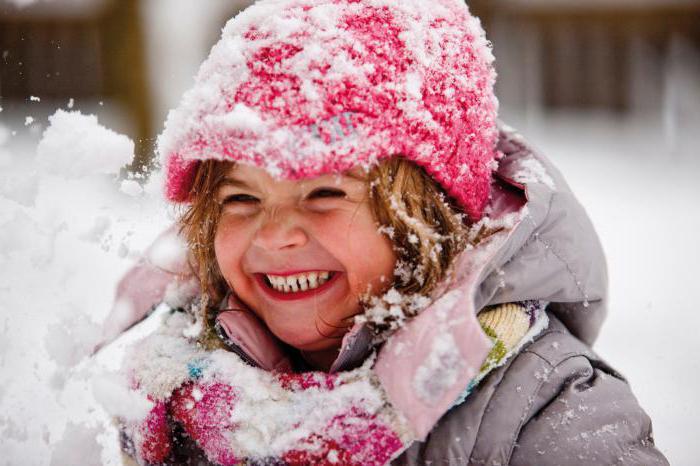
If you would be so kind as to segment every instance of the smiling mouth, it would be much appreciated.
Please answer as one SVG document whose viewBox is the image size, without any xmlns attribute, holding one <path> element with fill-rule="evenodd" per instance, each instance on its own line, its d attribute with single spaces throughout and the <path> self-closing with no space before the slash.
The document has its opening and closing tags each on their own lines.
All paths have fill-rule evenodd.
<svg viewBox="0 0 700 466">
<path fill-rule="evenodd" d="M 326 290 L 335 282 L 340 273 L 331 271 L 316 271 L 285 275 L 261 274 L 259 273 L 254 275 L 265 292 L 278 299 L 288 300 L 291 299 L 302 299 L 317 294 Z"/>
</svg>

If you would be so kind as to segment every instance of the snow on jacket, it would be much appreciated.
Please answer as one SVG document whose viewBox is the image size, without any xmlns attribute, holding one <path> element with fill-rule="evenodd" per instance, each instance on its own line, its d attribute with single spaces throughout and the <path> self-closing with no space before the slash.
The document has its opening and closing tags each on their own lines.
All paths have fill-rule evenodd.
<svg viewBox="0 0 700 466">
<path fill-rule="evenodd" d="M 367 401 L 367 412 L 347 411 L 344 417 L 334 416 L 327 428 L 341 431 L 356 423 L 371 427 L 353 436 L 370 439 L 352 444 L 366 452 L 380 445 L 384 448 L 371 464 L 466 464 L 513 465 L 668 464 L 662 454 L 655 448 L 649 418 L 639 406 L 625 379 L 590 350 L 606 314 L 606 267 L 602 249 L 590 221 L 557 170 L 544 157 L 530 149 L 518 134 L 503 128 L 498 145 L 503 154 L 485 222 L 500 222 L 504 229 L 485 244 L 460 255 L 449 283 L 444 283 L 444 295 L 393 335 L 372 360 L 346 373 L 368 368 L 369 372 L 353 372 L 369 379 L 373 399 L 358 398 L 356 407 Z M 492 343 L 475 317 L 479 311 L 500 304 L 527 301 L 547 301 L 548 326 L 480 380 L 479 371 Z M 342 369 L 356 367 L 368 354 L 369 340 L 360 325 L 348 334 L 331 376 L 314 375 L 293 380 L 299 390 L 315 389 L 324 384 L 329 391 L 353 383 Z M 222 399 L 187 387 L 174 408 L 156 403 L 156 413 L 135 436 L 161 435 L 174 416 L 186 428 L 191 419 L 181 406 L 196 407 L 197 402 Z M 201 438 L 212 440 L 210 435 L 193 435 L 189 433 L 179 438 L 173 454 L 194 461 L 202 451 Z M 352 451 L 345 457 L 332 456 L 340 451 L 326 445 L 324 458 L 330 464 L 352 464 Z M 281 464 L 304 464 L 304 457 L 289 457 L 273 459 Z M 231 457 L 212 458 L 209 448 L 208 461 L 235 465 Z M 182 381 L 203 368 L 189 368 Z M 320 432 L 309 442 L 324 440 Z M 219 387 L 217 393 L 226 395 L 228 389 Z M 253 358 L 251 347 L 242 353 Z M 131 320 L 141 317 L 137 308 Z M 283 386 L 290 380 L 275 380 Z"/>
</svg>

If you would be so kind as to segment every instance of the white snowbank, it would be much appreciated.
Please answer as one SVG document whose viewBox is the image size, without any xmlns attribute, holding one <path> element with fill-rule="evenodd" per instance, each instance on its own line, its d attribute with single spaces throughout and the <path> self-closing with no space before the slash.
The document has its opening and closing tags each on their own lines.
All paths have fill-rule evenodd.
<svg viewBox="0 0 700 466">
<path fill-rule="evenodd" d="M 59 365 L 66 368 L 74 366 L 89 354 L 97 342 L 100 335 L 100 326 L 90 320 L 86 314 L 76 314 L 74 315 L 66 315 L 61 322 L 50 324 L 44 341 L 49 357 Z"/>
<path fill-rule="evenodd" d="M 32 128 L 25 128 L 18 122 L 16 132 L 0 125 L 0 367 L 0 430 L 3 434 L 3 459 L 10 464 L 35 465 L 86 465 L 119 464 L 115 431 L 109 416 L 97 401 L 120 399 L 103 384 L 93 391 L 89 381 L 94 370 L 113 370 L 119 363 L 120 353 L 109 348 L 97 361 L 86 359 L 101 335 L 101 323 L 112 307 L 116 283 L 122 274 L 172 220 L 160 197 L 160 186 L 156 176 L 144 184 L 143 193 L 134 197 L 124 191 L 118 175 L 123 166 L 132 160 L 134 145 L 130 139 L 99 125 L 96 117 L 58 110 L 50 119 L 51 124 L 38 146 Z M 129 407 L 137 413 L 138 403 L 130 399 Z"/>
<path fill-rule="evenodd" d="M 102 447 L 97 441 L 97 437 L 103 430 L 98 427 L 88 427 L 81 425 L 69 424 L 66 428 L 62 439 L 56 446 L 51 457 L 50 466 L 80 465 L 87 466 L 99 466 L 103 464 L 101 459 Z"/>
</svg>

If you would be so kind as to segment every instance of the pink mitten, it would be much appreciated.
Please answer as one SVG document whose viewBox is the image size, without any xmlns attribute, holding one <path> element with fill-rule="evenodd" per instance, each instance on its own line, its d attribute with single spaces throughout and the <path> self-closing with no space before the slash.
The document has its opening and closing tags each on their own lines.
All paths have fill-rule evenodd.
<svg viewBox="0 0 700 466">
<path fill-rule="evenodd" d="M 396 454 L 404 449 L 403 443 L 398 435 L 375 415 L 369 414 L 360 406 L 349 406 L 346 412 L 334 417 L 321 432 L 314 432 L 303 441 L 303 445 L 284 454 L 282 460 L 291 466 L 316 465 L 381 466 L 387 464 Z M 342 383 L 337 375 L 313 372 L 298 374 L 279 374 L 278 378 L 284 388 L 294 391 L 304 391 L 312 388 L 330 391 L 338 388 Z"/>
<path fill-rule="evenodd" d="M 240 463 L 240 459 L 236 457 L 225 434 L 237 428 L 230 420 L 237 398 L 236 390 L 228 385 L 217 382 L 205 384 L 189 383 L 174 392 L 170 404 L 172 417 L 182 425 L 186 433 L 199 445 L 210 460 L 224 466 L 233 466 Z"/>
<path fill-rule="evenodd" d="M 133 442 L 134 452 L 137 458 L 141 458 L 146 462 L 150 464 L 160 464 L 164 462 L 170 454 L 172 449 L 171 433 L 167 419 L 167 407 L 166 402 L 161 401 L 155 403 L 155 405 L 143 421 L 136 425 L 127 425 L 127 432 L 131 434 L 130 437 Z"/>
<path fill-rule="evenodd" d="M 328 425 L 323 432 L 310 435 L 305 441 L 307 448 L 301 448 L 293 450 L 284 455 L 283 460 L 291 466 L 313 465 L 381 466 L 387 464 L 395 454 L 403 450 L 404 446 L 400 438 L 390 427 L 379 421 L 377 417 L 366 412 L 360 407 L 352 407 L 346 413 L 336 416 Z"/>
</svg>

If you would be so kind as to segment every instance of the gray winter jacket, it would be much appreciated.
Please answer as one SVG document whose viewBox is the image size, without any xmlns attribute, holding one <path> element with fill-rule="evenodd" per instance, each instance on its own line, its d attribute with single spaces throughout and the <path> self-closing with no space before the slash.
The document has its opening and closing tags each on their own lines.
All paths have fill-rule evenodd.
<svg viewBox="0 0 700 466">
<path fill-rule="evenodd" d="M 480 285 L 476 306 L 536 299 L 549 301 L 550 326 L 516 356 L 487 376 L 465 402 L 443 416 L 423 443 L 414 443 L 393 465 L 623 465 L 660 465 L 669 463 L 654 445 L 650 419 L 638 404 L 625 379 L 590 349 L 606 314 L 606 266 L 600 243 L 584 210 L 576 200 L 561 175 L 548 160 L 530 148 L 517 133 L 504 128 L 498 148 L 505 154 L 497 175 L 508 184 L 521 184 L 527 200 L 528 220 L 519 224 L 490 267 L 491 272 Z M 522 168 L 530 166 L 531 179 L 523 179 Z"/>
</svg>

